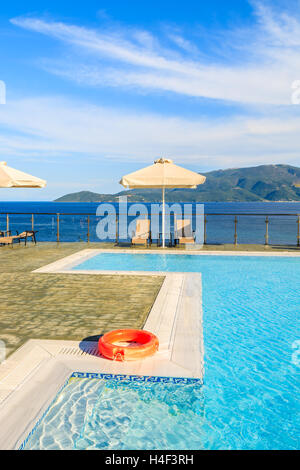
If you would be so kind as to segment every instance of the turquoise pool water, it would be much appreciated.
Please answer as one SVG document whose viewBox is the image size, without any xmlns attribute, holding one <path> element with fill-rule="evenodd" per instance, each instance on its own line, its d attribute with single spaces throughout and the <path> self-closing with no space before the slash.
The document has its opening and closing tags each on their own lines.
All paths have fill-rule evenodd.
<svg viewBox="0 0 300 470">
<path fill-rule="evenodd" d="M 142 378 L 135 376 L 115 376 L 106 374 L 96 374 L 74 373 L 80 377 L 72 377 L 56 398 L 49 410 L 24 445 L 24 449 L 76 449 L 80 450 L 89 449 L 155 449 L 159 447 L 165 449 L 187 449 L 202 448 L 201 435 L 198 431 L 199 422 L 203 420 L 204 409 L 202 388 L 199 381 L 186 379 L 178 379 L 174 382 L 160 378 Z"/>
<path fill-rule="evenodd" d="M 73 269 L 84 269 L 154 271 L 189 271 L 202 273 L 204 319 L 205 373 L 203 386 L 193 386 L 177 393 L 175 384 L 168 390 L 163 387 L 157 400 L 156 391 L 145 391 L 149 407 L 154 414 L 150 415 L 144 411 L 144 424 L 148 429 L 152 429 L 151 438 L 144 435 L 141 430 L 131 438 L 133 427 L 128 424 L 128 435 L 124 441 L 116 439 L 106 445 L 118 448 L 151 448 L 162 449 L 181 448 L 226 449 L 298 449 L 300 444 L 299 407 L 299 367 L 295 358 L 295 341 L 299 339 L 300 281 L 300 259 L 295 257 L 223 256 L 198 255 L 114 254 L 104 253 L 86 261 Z M 100 419 L 102 403 L 100 398 L 96 414 L 89 415 L 86 404 L 80 401 L 80 392 L 76 407 L 72 399 L 53 427 L 51 446 L 59 423 L 62 430 L 65 426 L 68 443 L 75 421 L 82 420 L 82 436 L 88 436 L 92 425 L 92 419 Z M 129 387 L 128 398 L 129 404 L 128 413 L 123 416 L 125 421 L 131 418 L 137 402 Z M 91 390 L 91 400 L 97 400 L 97 386 L 90 383 L 82 386 L 86 394 Z M 178 400 L 176 419 L 172 414 L 174 409 L 164 401 L 173 396 Z M 172 428 L 174 424 L 182 430 L 175 439 Z M 162 421 L 170 431 L 165 433 L 159 426 Z M 72 442 L 75 448 L 81 441 L 74 438 Z M 184 401 L 186 408 L 180 408 Z M 145 393 L 141 387 L 141 396 Z M 137 419 L 141 419 L 137 410 Z"/>
</svg>

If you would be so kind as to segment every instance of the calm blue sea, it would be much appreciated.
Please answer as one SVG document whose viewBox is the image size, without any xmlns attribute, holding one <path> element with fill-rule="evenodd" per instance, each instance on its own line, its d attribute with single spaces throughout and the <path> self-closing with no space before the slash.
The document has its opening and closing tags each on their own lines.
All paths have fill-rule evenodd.
<svg viewBox="0 0 300 470">
<path fill-rule="evenodd" d="M 207 243 L 211 244 L 226 243 L 234 243 L 234 215 L 216 215 L 220 214 L 245 214 L 238 216 L 237 231 L 239 243 L 265 243 L 265 216 L 269 214 L 269 244 L 286 244 L 297 245 L 297 214 L 300 214 L 300 202 L 270 202 L 266 203 L 256 202 L 252 203 L 204 203 L 205 213 L 207 217 Z M 0 202 L 0 230 L 5 230 L 7 226 L 7 213 L 9 213 L 9 228 L 13 231 L 31 229 L 32 225 L 32 218 L 30 214 L 34 213 L 34 228 L 38 230 L 37 239 L 41 241 L 56 241 L 57 233 L 57 213 L 69 215 L 60 215 L 60 241 L 86 241 L 88 229 L 87 214 L 90 214 L 90 241 L 99 241 L 96 234 L 96 226 L 100 219 L 95 213 L 99 203 L 69 203 L 47 202 L 5 202 Z M 118 204 L 114 204 L 117 214 L 118 212 Z M 129 222 L 134 218 L 130 217 Z"/>
</svg>

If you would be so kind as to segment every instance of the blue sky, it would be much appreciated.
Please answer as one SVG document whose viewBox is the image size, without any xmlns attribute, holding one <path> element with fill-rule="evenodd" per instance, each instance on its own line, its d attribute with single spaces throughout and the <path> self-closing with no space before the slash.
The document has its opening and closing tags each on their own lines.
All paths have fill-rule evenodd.
<svg viewBox="0 0 300 470">
<path fill-rule="evenodd" d="M 298 0 L 269 2 L 236 0 L 227 1 L 151 1 L 123 0 L 95 1 L 87 0 L 83 3 L 60 1 L 17 1 L 1 5 L 0 20 L 0 78 L 6 85 L 6 104 L 0 104 L 0 159 L 17 168 L 48 180 L 47 188 L 42 190 L 1 190 L 1 200 L 49 200 L 69 192 L 85 190 L 107 193 L 121 190 L 118 181 L 122 175 L 151 163 L 158 156 L 173 158 L 177 163 L 197 171 L 275 163 L 300 164 L 299 140 L 300 120 L 300 105 L 292 104 L 293 85 L 300 79 L 300 4 Z"/>
</svg>

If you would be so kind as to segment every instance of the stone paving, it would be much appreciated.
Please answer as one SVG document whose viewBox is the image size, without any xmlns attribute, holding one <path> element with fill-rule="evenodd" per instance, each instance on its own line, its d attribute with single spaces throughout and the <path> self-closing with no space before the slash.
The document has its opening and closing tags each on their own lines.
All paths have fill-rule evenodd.
<svg viewBox="0 0 300 470">
<path fill-rule="evenodd" d="M 81 340 L 91 336 L 91 339 L 112 329 L 121 328 L 142 328 L 145 322 L 163 281 L 163 276 L 130 276 L 42 274 L 31 273 L 31 271 L 46 264 L 57 260 L 86 247 L 84 243 L 67 243 L 58 245 L 49 243 L 40 243 L 35 246 L 31 244 L 27 246 L 0 247 L 0 339 L 5 341 L 8 355 L 29 339 L 58 339 Z M 96 247 L 91 243 L 88 247 Z"/>
</svg>

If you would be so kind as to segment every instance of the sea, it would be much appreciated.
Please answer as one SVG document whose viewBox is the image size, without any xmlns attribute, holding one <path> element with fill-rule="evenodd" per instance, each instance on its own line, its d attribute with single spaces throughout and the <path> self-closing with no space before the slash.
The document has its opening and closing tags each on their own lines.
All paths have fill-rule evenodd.
<svg viewBox="0 0 300 470">
<path fill-rule="evenodd" d="M 234 243 L 236 233 L 238 244 L 264 244 L 266 240 L 266 227 L 268 234 L 268 243 L 274 245 L 297 245 L 299 234 L 298 213 L 300 216 L 300 202 L 208 202 L 203 204 L 206 218 L 206 244 L 215 244 Z M 72 202 L 18 202 L 2 201 L 0 205 L 0 231 L 10 229 L 14 233 L 32 229 L 36 230 L 37 241 L 53 241 L 68 242 L 88 241 L 101 243 L 97 235 L 96 229 L 101 217 L 95 214 L 100 203 Z M 110 233 L 105 241 L 114 241 L 116 237 L 115 233 Z M 120 211 L 118 203 L 113 203 L 117 217 Z M 196 212 L 196 204 L 191 202 L 192 213 Z M 128 219 L 128 224 L 136 217 L 132 214 Z M 173 230 L 171 217 L 169 233 Z M 144 205 L 150 210 L 150 202 Z M 132 204 L 128 204 L 129 209 L 131 208 Z M 193 225 L 195 222 L 195 217 L 193 217 Z"/>
</svg>

